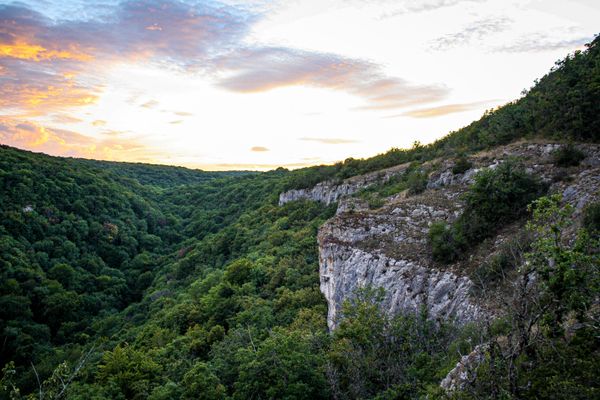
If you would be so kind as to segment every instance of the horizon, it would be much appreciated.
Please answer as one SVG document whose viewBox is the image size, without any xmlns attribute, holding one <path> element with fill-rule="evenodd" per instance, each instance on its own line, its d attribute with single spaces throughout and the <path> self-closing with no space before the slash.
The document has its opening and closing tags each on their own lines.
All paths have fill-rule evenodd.
<svg viewBox="0 0 600 400">
<path fill-rule="evenodd" d="M 333 0 L 292 2 L 251 0 L 187 1 L 39 1 L 30 0 L 0 5 L 0 144 L 55 156 L 186 167 L 206 171 L 266 171 L 281 167 L 290 169 L 331 164 L 350 158 L 367 158 L 394 148 L 409 148 L 415 140 L 426 145 L 480 118 L 483 113 L 516 99 L 551 69 L 555 62 L 592 41 L 600 14 L 600 4 L 591 0 L 549 1 L 452 0 L 448 1 Z"/>
</svg>

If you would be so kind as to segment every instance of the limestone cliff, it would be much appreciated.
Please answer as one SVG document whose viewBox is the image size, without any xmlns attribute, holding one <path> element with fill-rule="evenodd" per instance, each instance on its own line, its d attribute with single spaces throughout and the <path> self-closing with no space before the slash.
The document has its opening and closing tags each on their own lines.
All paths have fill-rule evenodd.
<svg viewBox="0 0 600 400">
<path fill-rule="evenodd" d="M 321 289 L 328 302 L 328 325 L 334 329 L 343 301 L 360 287 L 367 286 L 381 287 L 386 290 L 382 306 L 391 313 L 417 311 L 422 306 L 426 306 L 432 318 L 456 319 L 460 324 L 475 319 L 481 312 L 481 308 L 470 300 L 469 292 L 473 284 L 468 277 L 434 268 L 430 264 L 426 246 L 427 225 L 433 218 L 450 220 L 458 216 L 459 208 L 454 198 L 455 192 L 444 190 L 435 197 L 419 196 L 392 203 L 377 211 L 348 212 L 339 214 L 322 227 L 318 235 L 319 244 Z"/>
<path fill-rule="evenodd" d="M 410 197 L 403 193 L 388 198 L 381 208 L 372 210 L 349 195 L 376 182 L 377 173 L 351 179 L 337 185 L 323 183 L 309 190 L 282 193 L 280 203 L 302 198 L 308 198 L 326 203 L 338 201 L 340 206 L 336 215 L 321 227 L 318 237 L 319 244 L 321 289 L 328 303 L 328 325 L 333 329 L 336 325 L 342 305 L 359 287 L 370 286 L 385 288 L 385 296 L 382 305 L 389 313 L 414 312 L 425 306 L 431 318 L 449 320 L 462 324 L 493 313 L 493 306 L 473 296 L 473 283 L 469 276 L 469 264 L 476 264 L 493 252 L 494 247 L 502 243 L 512 232 L 499 233 L 490 248 L 475 254 L 466 262 L 448 266 L 438 265 L 432 261 L 427 242 L 428 227 L 433 221 L 442 220 L 451 222 L 460 214 L 462 206 L 461 195 L 468 187 L 477 172 L 484 168 L 494 168 L 509 158 L 517 157 L 524 163 L 530 173 L 536 174 L 549 184 L 551 192 L 563 193 L 564 200 L 574 205 L 578 213 L 589 201 L 598 201 L 600 186 L 600 150 L 598 146 L 581 147 L 587 155 L 579 167 L 559 168 L 552 163 L 552 154 L 560 144 L 518 143 L 469 157 L 473 167 L 462 174 L 452 174 L 452 160 L 436 160 L 425 165 L 431 171 L 425 193 Z M 379 180 L 403 172 L 407 166 L 399 166 L 379 174 Z"/>
<path fill-rule="evenodd" d="M 340 182 L 330 181 L 322 182 L 311 188 L 305 189 L 294 189 L 281 193 L 279 197 L 279 204 L 280 206 L 291 201 L 302 200 L 309 200 L 321 202 L 328 205 L 353 194 L 362 189 L 377 183 L 385 182 L 394 176 L 403 173 L 409 165 L 400 165 L 372 173 L 349 178 Z"/>
</svg>

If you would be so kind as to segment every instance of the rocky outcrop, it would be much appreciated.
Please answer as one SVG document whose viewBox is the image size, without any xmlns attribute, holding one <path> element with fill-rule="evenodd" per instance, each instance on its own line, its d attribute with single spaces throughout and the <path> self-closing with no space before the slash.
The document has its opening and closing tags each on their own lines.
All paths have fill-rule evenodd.
<svg viewBox="0 0 600 400">
<path fill-rule="evenodd" d="M 456 365 L 446 376 L 439 385 L 448 392 L 458 391 L 462 390 L 470 383 L 474 382 L 476 378 L 476 371 L 477 369 L 485 359 L 486 346 L 478 345 L 469 354 L 462 356 L 460 360 Z"/>
<path fill-rule="evenodd" d="M 344 301 L 355 293 L 358 288 L 369 286 L 384 288 L 385 294 L 381 305 L 392 314 L 402 312 L 418 312 L 424 306 L 432 319 L 453 320 L 461 324 L 477 319 L 482 312 L 481 308 L 471 300 L 469 294 L 473 284 L 469 278 L 448 270 L 444 271 L 432 267 L 427 252 L 427 235 L 429 222 L 436 219 L 453 220 L 459 213 L 460 208 L 456 199 L 460 191 L 440 189 L 436 196 L 419 196 L 408 198 L 401 198 L 377 211 L 352 211 L 341 213 L 326 223 L 320 230 L 318 237 L 319 242 L 321 289 L 328 302 L 328 324 L 331 329 L 335 328 Z"/>
<path fill-rule="evenodd" d="M 426 306 L 430 318 L 456 321 L 460 324 L 475 320 L 490 312 L 486 305 L 471 296 L 473 284 L 463 266 L 457 265 L 443 268 L 432 262 L 427 243 L 428 226 L 435 220 L 452 221 L 460 215 L 462 206 L 461 195 L 474 180 L 476 173 L 485 168 L 495 168 L 509 158 L 519 157 L 529 171 L 549 183 L 551 192 L 563 194 L 563 198 L 580 210 L 591 201 L 598 201 L 600 187 L 599 146 L 585 146 L 586 157 L 581 166 L 569 169 L 559 168 L 552 163 L 552 153 L 561 145 L 522 143 L 499 148 L 493 151 L 474 155 L 470 159 L 474 166 L 462 174 L 452 174 L 452 161 L 437 160 L 437 169 L 430 173 L 426 192 L 416 196 L 408 196 L 404 193 L 388 198 L 384 206 L 372 211 L 361 199 L 345 196 L 341 190 L 328 199 L 340 199 L 337 215 L 321 227 L 318 237 L 319 242 L 321 289 L 328 303 L 328 323 L 330 328 L 334 328 L 340 316 L 342 305 L 359 287 L 370 286 L 383 288 L 386 292 L 382 305 L 389 313 L 415 312 Z M 322 188 L 314 193 L 326 193 Z"/>
<path fill-rule="evenodd" d="M 327 181 L 319 183 L 312 188 L 304 189 L 294 189 L 281 193 L 279 197 L 279 204 L 280 206 L 291 201 L 304 200 L 309 200 L 321 202 L 328 205 L 353 194 L 364 188 L 368 187 L 375 184 L 385 182 L 394 176 L 402 173 L 408 168 L 408 164 L 403 164 L 375 172 L 349 178 L 341 182 Z"/>
<path fill-rule="evenodd" d="M 368 186 L 368 184 L 348 183 L 335 184 L 329 180 L 318 184 L 312 188 L 308 189 L 294 189 L 281 193 L 279 199 L 279 204 L 280 206 L 292 201 L 303 200 L 309 200 L 321 202 L 328 205 L 336 201 L 342 197 L 350 195 L 360 190 L 360 188 Z"/>
<path fill-rule="evenodd" d="M 453 320 L 459 323 L 464 323 L 477 319 L 481 312 L 480 308 L 469 299 L 469 292 L 473 284 L 467 277 L 458 276 L 451 272 L 435 270 L 423 266 L 416 262 L 407 260 L 397 260 L 378 253 L 371 253 L 347 246 L 346 247 L 331 243 L 322 247 L 321 256 L 321 289 L 329 304 L 327 321 L 330 329 L 335 328 L 343 301 L 360 287 L 382 287 L 386 291 L 381 305 L 392 314 L 402 312 L 416 313 L 426 306 L 429 316 L 434 319 L 443 320 Z"/>
<path fill-rule="evenodd" d="M 462 324 L 490 314 L 487 305 L 471 296 L 473 285 L 463 265 L 442 267 L 432 262 L 427 244 L 428 225 L 437 220 L 451 222 L 460 215 L 462 206 L 461 195 L 474 180 L 477 173 L 486 168 L 495 168 L 510 158 L 520 159 L 530 173 L 537 175 L 548 184 L 552 193 L 562 193 L 565 202 L 571 203 L 579 214 L 588 202 L 600 200 L 600 145 L 582 145 L 578 147 L 587 155 L 579 167 L 560 168 L 553 164 L 553 153 L 562 145 L 543 143 L 517 143 L 469 156 L 472 167 L 461 174 L 453 174 L 453 160 L 435 160 L 422 166 L 423 170 L 429 171 L 427 189 L 422 195 L 410 196 L 403 192 L 386 199 L 384 206 L 372 211 L 365 201 L 351 195 L 367 186 L 388 181 L 391 177 L 407 172 L 408 164 L 348 179 L 342 182 L 323 182 L 310 189 L 292 190 L 280 194 L 279 205 L 295 200 L 308 199 L 328 204 L 338 202 L 337 214 L 321 227 L 318 237 L 319 244 L 321 289 L 328 303 L 328 323 L 330 328 L 334 328 L 340 316 L 343 302 L 354 294 L 358 288 L 368 286 L 384 288 L 385 294 L 382 307 L 390 313 L 416 312 L 425 306 L 431 318 L 449 320 Z M 506 238 L 497 238 L 493 245 L 501 243 Z M 476 257 L 471 263 L 482 261 Z"/>
</svg>

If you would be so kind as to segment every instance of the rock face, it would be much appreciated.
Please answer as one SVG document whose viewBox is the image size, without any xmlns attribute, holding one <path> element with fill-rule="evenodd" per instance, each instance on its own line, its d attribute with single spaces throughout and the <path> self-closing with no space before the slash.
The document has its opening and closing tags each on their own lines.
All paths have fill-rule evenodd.
<svg viewBox="0 0 600 400">
<path fill-rule="evenodd" d="M 309 200 L 321 202 L 328 205 L 353 194 L 364 188 L 380 182 L 385 182 L 394 176 L 402 173 L 408 168 L 408 164 L 403 164 L 372 173 L 349 178 L 341 182 L 328 181 L 322 182 L 309 189 L 294 189 L 281 193 L 279 197 L 279 204 L 280 206 L 291 201 L 302 200 Z"/>
<path fill-rule="evenodd" d="M 385 288 L 385 296 L 381 305 L 391 313 L 407 312 L 416 313 L 425 305 L 431 318 L 444 320 L 454 320 L 459 323 L 465 323 L 477 319 L 481 311 L 478 306 L 472 303 L 469 298 L 469 292 L 473 283 L 466 277 L 461 277 L 449 272 L 437 271 L 408 260 L 398 260 L 375 253 L 370 253 L 348 246 L 339 246 L 335 244 L 329 244 L 322 247 L 321 256 L 321 289 L 329 304 L 327 321 L 330 329 L 335 328 L 343 301 L 358 288 L 368 286 Z"/>
<path fill-rule="evenodd" d="M 485 358 L 486 347 L 478 344 L 468 355 L 462 356 L 460 361 L 456 365 L 441 382 L 440 386 L 448 392 L 451 392 L 464 389 L 464 388 L 468 383 L 472 383 L 476 377 L 476 371 Z"/>
<path fill-rule="evenodd" d="M 462 207 L 461 196 L 473 181 L 477 172 L 485 168 L 495 168 L 509 158 L 519 158 L 530 173 L 537 175 L 549 184 L 551 193 L 562 193 L 563 199 L 575 207 L 576 214 L 581 212 L 586 204 L 600 200 L 600 145 L 580 146 L 587 156 L 579 167 L 559 168 L 553 164 L 552 154 L 561 144 L 517 143 L 471 156 L 473 167 L 462 174 L 452 174 L 452 160 L 436 160 L 423 166 L 430 171 L 426 192 L 416 196 L 407 196 L 403 193 L 387 198 L 384 207 L 371 211 L 364 202 L 350 195 L 365 187 L 387 180 L 394 175 L 404 173 L 409 165 L 402 165 L 366 175 L 351 178 L 338 184 L 323 182 L 310 189 L 288 191 L 280 195 L 280 204 L 299 199 L 310 199 L 328 204 L 338 201 L 338 213 L 321 227 L 318 235 L 320 262 L 320 287 L 328 303 L 328 326 L 333 329 L 339 320 L 343 302 L 354 294 L 358 288 L 368 286 L 383 288 L 385 292 L 382 307 L 390 313 L 416 312 L 425 306 L 432 319 L 451 320 L 463 324 L 493 313 L 486 304 L 470 295 L 474 285 L 461 265 L 445 266 L 436 265 L 431 259 L 427 243 L 427 236 L 430 223 L 440 220 L 451 222 L 460 215 Z M 500 243 L 505 239 L 500 237 L 493 244 Z"/>
<path fill-rule="evenodd" d="M 358 288 L 367 286 L 384 288 L 385 294 L 382 305 L 389 313 L 417 312 L 424 306 L 432 319 L 454 320 L 461 324 L 477 319 L 483 310 L 470 299 L 469 293 L 473 285 L 469 278 L 452 272 L 433 268 L 427 255 L 427 235 L 429 222 L 433 219 L 453 220 L 459 212 L 455 199 L 459 192 L 441 189 L 439 196 L 420 196 L 398 200 L 377 211 L 352 211 L 339 214 L 330 220 L 321 228 L 318 236 L 320 260 L 320 287 L 328 302 L 328 324 L 331 329 L 335 328 L 344 301 L 355 293 Z"/>
<path fill-rule="evenodd" d="M 427 235 L 431 222 L 441 220 L 452 222 L 461 212 L 461 195 L 473 181 L 477 172 L 485 168 L 495 168 L 508 158 L 519 157 L 529 171 L 549 183 L 551 192 L 562 193 L 565 201 L 574 204 L 578 213 L 588 202 L 600 200 L 600 146 L 585 146 L 586 157 L 581 166 L 567 170 L 556 167 L 552 162 L 552 153 L 560 146 L 555 144 L 514 144 L 472 157 L 473 167 L 462 174 L 451 174 L 452 163 L 447 161 L 438 162 L 441 166 L 430 174 L 426 191 L 421 195 L 409 197 L 399 195 L 388 198 L 385 205 L 377 210 L 371 210 L 359 199 L 346 196 L 342 185 L 328 192 L 322 187 L 312 189 L 317 200 L 325 202 L 339 201 L 338 213 L 320 228 L 318 238 L 319 244 L 321 289 L 328 303 L 328 325 L 333 330 L 340 316 L 343 302 L 352 296 L 358 288 L 366 286 L 381 287 L 386 291 L 382 307 L 390 313 L 416 312 L 425 306 L 432 319 L 452 320 L 460 324 L 476 320 L 489 313 L 485 304 L 471 296 L 473 283 L 460 267 L 452 266 L 442 268 L 432 262 L 427 244 Z M 362 176 L 352 182 L 370 182 Z M 396 169 L 395 173 L 405 172 L 405 167 Z M 556 179 L 568 174 L 570 179 Z"/>
<path fill-rule="evenodd" d="M 358 288 L 369 286 L 384 289 L 385 293 L 381 306 L 389 313 L 415 313 L 425 307 L 430 318 L 463 324 L 495 315 L 494 306 L 472 296 L 473 284 L 462 265 L 444 266 L 436 265 L 431 259 L 427 243 L 427 236 L 430 223 L 441 220 L 451 222 L 460 215 L 462 207 L 461 196 L 473 182 L 478 171 L 487 168 L 495 168 L 509 158 L 518 158 L 530 173 L 538 176 L 549 185 L 549 192 L 562 194 L 563 201 L 574 206 L 574 217 L 579 217 L 587 204 L 600 201 L 600 145 L 578 146 L 587 155 L 579 167 L 559 168 L 553 162 L 553 152 L 560 148 L 560 144 L 517 143 L 469 157 L 473 167 L 462 174 L 452 174 L 452 160 L 436 160 L 423 166 L 425 170 L 433 171 L 429 174 L 426 191 L 416 197 L 400 193 L 386 199 L 384 206 L 372 211 L 365 202 L 350 195 L 364 187 L 387 180 L 392 176 L 406 171 L 406 165 L 360 177 L 351 178 L 339 184 L 321 183 L 313 188 L 281 193 L 280 204 L 299 199 L 310 199 L 328 204 L 338 200 L 337 214 L 322 226 L 318 235 L 320 272 L 320 288 L 328 303 L 328 327 L 333 330 L 341 318 L 343 302 L 352 297 Z M 473 379 L 477 368 L 485 356 L 485 344 L 480 344 L 463 357 L 439 385 L 449 393 L 463 388 Z M 492 239 L 493 243 L 488 253 L 473 257 L 469 264 L 478 263 L 486 259 L 511 233 L 507 232 Z"/>
</svg>

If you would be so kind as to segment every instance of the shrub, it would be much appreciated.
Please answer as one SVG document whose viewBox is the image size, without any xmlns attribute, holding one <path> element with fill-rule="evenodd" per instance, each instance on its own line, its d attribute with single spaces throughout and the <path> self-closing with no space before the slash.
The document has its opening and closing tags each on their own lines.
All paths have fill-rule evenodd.
<svg viewBox="0 0 600 400">
<path fill-rule="evenodd" d="M 461 235 L 459 235 L 454 231 L 453 227 L 441 221 L 433 223 L 430 227 L 429 234 L 429 238 L 433 259 L 440 262 L 449 263 L 456 261 L 460 257 L 464 244 L 461 239 Z"/>
<path fill-rule="evenodd" d="M 595 202 L 597 203 L 592 203 L 586 206 L 583 213 L 583 227 L 591 234 L 596 234 L 596 235 L 600 233 L 600 202 Z"/>
<path fill-rule="evenodd" d="M 409 194 L 413 195 L 421 193 L 426 189 L 428 180 L 427 174 L 423 171 L 419 170 L 416 170 L 409 173 L 407 177 L 407 183 Z"/>
<path fill-rule="evenodd" d="M 494 169 L 486 169 L 477 175 L 474 183 L 464 197 L 466 205 L 463 213 L 450 227 L 433 223 L 428 234 L 434 260 L 447 263 L 455 261 L 469 248 L 479 243 L 484 239 L 493 235 L 500 227 L 516 220 L 527 212 L 527 205 L 545 192 L 546 187 L 535 177 L 527 173 L 513 161 L 507 161 Z"/>
<path fill-rule="evenodd" d="M 477 174 L 474 183 L 464 197 L 466 204 L 465 210 L 457 222 L 463 226 L 465 236 L 470 240 L 474 240 L 478 242 L 482 239 L 489 237 L 501 226 L 516 220 L 527 212 L 527 204 L 544 194 L 546 187 L 535 177 L 529 174 L 520 166 L 516 162 L 509 160 L 494 169 L 487 169 Z"/>
<path fill-rule="evenodd" d="M 463 155 L 460 156 L 455 159 L 454 167 L 453 165 L 452 169 L 452 173 L 455 174 L 461 174 L 472 168 L 473 164 Z"/>
<path fill-rule="evenodd" d="M 573 144 L 569 144 L 560 148 L 553 153 L 553 160 L 554 164 L 560 167 L 578 166 L 585 157 L 584 153 L 573 146 Z"/>
<path fill-rule="evenodd" d="M 506 274 L 520 266 L 524 261 L 525 252 L 529 250 L 532 239 L 530 235 L 522 232 L 503 243 L 498 252 L 485 260 L 474 272 L 472 278 L 476 285 L 491 286 L 495 286 L 504 280 Z"/>
<path fill-rule="evenodd" d="M 372 193 L 367 199 L 367 204 L 368 202 L 369 209 L 376 209 L 380 208 L 385 204 L 385 200 L 382 198 L 376 193 Z"/>
</svg>

